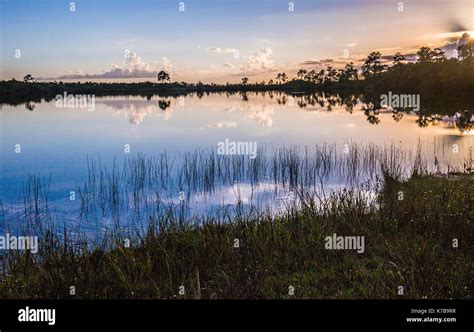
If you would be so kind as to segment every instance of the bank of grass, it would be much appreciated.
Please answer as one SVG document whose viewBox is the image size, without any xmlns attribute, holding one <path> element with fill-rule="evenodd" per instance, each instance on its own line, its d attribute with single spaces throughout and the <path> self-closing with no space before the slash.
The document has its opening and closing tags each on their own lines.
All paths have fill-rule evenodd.
<svg viewBox="0 0 474 332">
<path fill-rule="evenodd" d="M 50 234 L 45 236 L 40 253 L 36 255 L 13 253 L 7 258 L 0 289 L 0 298 L 227 298 L 316 298 L 320 299 L 355 298 L 472 298 L 474 291 L 473 249 L 474 219 L 473 199 L 474 177 L 466 174 L 455 178 L 416 175 L 406 182 L 387 176 L 375 200 L 370 200 L 362 193 L 355 190 L 346 190 L 333 195 L 328 201 L 314 203 L 314 198 L 303 197 L 302 207 L 273 219 L 264 212 L 261 217 L 250 219 L 238 217 L 231 223 L 221 224 L 208 220 L 200 225 L 189 225 L 171 220 L 152 222 L 147 234 L 141 238 L 133 238 L 131 247 L 126 248 L 123 234 L 116 233 L 93 250 L 76 240 L 60 239 Z M 348 250 L 327 250 L 324 246 L 324 238 L 333 234 L 365 236 L 365 252 L 361 254 Z M 70 294 L 71 286 L 75 286 L 75 295 Z M 404 287 L 403 295 L 399 295 L 400 286 Z M 455 238 L 459 247 L 453 247 Z"/>
</svg>

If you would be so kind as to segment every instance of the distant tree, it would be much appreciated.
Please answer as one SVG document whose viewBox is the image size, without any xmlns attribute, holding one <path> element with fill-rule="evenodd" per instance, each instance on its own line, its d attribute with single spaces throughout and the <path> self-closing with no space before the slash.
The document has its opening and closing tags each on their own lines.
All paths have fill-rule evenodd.
<svg viewBox="0 0 474 332">
<path fill-rule="evenodd" d="M 313 83 L 315 83 L 316 82 L 317 74 L 315 70 L 314 69 L 312 70 L 305 75 L 305 80 L 309 81 Z"/>
<path fill-rule="evenodd" d="M 421 47 L 417 53 L 418 57 L 418 62 L 422 63 L 431 62 L 433 61 L 433 51 L 428 47 Z"/>
<path fill-rule="evenodd" d="M 431 50 L 431 48 L 427 47 L 421 47 L 419 51 L 417 52 L 418 58 L 418 62 L 420 63 L 435 62 L 440 63 L 445 61 L 446 57 L 445 53 L 442 49 L 438 48 Z"/>
<path fill-rule="evenodd" d="M 338 71 L 331 66 L 328 66 L 326 70 L 326 81 L 333 82 L 338 81 L 339 77 L 339 75 Z"/>
<path fill-rule="evenodd" d="M 306 78 L 307 70 L 303 69 L 299 69 L 301 70 L 298 70 L 297 74 L 297 78 L 302 79 L 300 80 L 304 80 Z"/>
<path fill-rule="evenodd" d="M 326 74 L 324 69 L 323 69 L 319 71 L 317 75 L 317 82 L 315 83 L 319 83 L 321 84 L 325 82 Z"/>
<path fill-rule="evenodd" d="M 241 79 L 241 84 L 243 85 L 247 85 L 249 79 L 246 77 L 245 77 Z"/>
<path fill-rule="evenodd" d="M 276 77 L 276 79 L 280 85 L 283 81 L 283 84 L 287 79 L 288 77 L 286 73 L 278 73 Z"/>
<path fill-rule="evenodd" d="M 339 77 L 339 81 L 357 80 L 358 78 L 358 73 L 357 69 L 354 68 L 354 65 L 351 61 L 351 63 L 344 65 L 346 66 L 342 69 L 340 69 L 338 76 Z"/>
<path fill-rule="evenodd" d="M 446 61 L 446 58 L 445 51 L 439 48 L 435 48 L 432 52 L 432 60 L 435 62 L 440 63 Z"/>
<path fill-rule="evenodd" d="M 158 81 L 161 82 L 169 81 L 170 79 L 170 75 L 166 72 L 162 70 L 162 71 L 159 72 L 157 76 Z"/>
<path fill-rule="evenodd" d="M 364 63 L 361 68 L 362 68 L 362 73 L 365 78 L 369 78 L 370 77 L 378 74 L 384 71 L 385 67 L 385 66 L 381 64 L 381 53 L 379 52 L 371 52 L 368 56 L 364 62 Z"/>
<path fill-rule="evenodd" d="M 34 77 L 32 75 L 28 74 L 29 75 L 24 76 L 23 81 L 27 83 L 28 82 L 30 82 L 34 80 Z"/>
<path fill-rule="evenodd" d="M 405 59 L 404 55 L 399 52 L 398 52 L 394 55 L 393 60 L 393 66 L 397 66 L 403 64 L 403 61 L 405 61 Z"/>
<path fill-rule="evenodd" d="M 273 85 L 274 83 L 273 79 L 271 79 L 268 81 L 268 85 Z"/>
</svg>

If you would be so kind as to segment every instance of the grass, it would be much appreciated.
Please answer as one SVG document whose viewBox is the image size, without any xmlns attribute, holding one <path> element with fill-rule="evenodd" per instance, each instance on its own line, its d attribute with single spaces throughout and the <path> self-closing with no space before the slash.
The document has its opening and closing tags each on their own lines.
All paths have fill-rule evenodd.
<svg viewBox="0 0 474 332">
<path fill-rule="evenodd" d="M 327 181 L 340 181 L 350 184 L 376 179 L 385 170 L 395 176 L 410 174 L 414 169 L 405 165 L 413 165 L 417 168 L 428 169 L 420 151 L 414 153 L 394 144 L 381 147 L 374 144 L 360 144 L 348 142 L 346 146 L 325 143 L 303 148 L 295 146 L 283 147 L 269 151 L 263 148 L 259 149 L 256 158 L 252 159 L 244 155 L 232 156 L 216 154 L 214 150 L 200 150 L 171 156 L 165 153 L 155 156 L 138 155 L 125 159 L 124 164 L 114 163 L 107 165 L 96 159 L 88 159 L 88 180 L 77 188 L 81 203 L 81 213 L 87 217 L 100 211 L 103 216 L 116 216 L 124 212 L 132 211 L 137 219 L 145 219 L 146 224 L 149 218 L 158 219 L 157 211 L 167 209 L 170 198 L 177 197 L 180 192 L 188 194 L 203 193 L 211 195 L 224 186 L 237 189 L 241 183 L 249 183 L 253 191 L 262 183 L 269 183 L 273 186 L 307 193 Z M 444 170 L 461 170 L 448 164 L 443 166 Z M 37 205 L 34 199 L 30 205 Z"/>
<path fill-rule="evenodd" d="M 0 283 L 0 298 L 199 298 L 321 298 L 360 298 L 472 298 L 474 292 L 473 257 L 474 179 L 472 175 L 463 175 L 454 179 L 432 175 L 421 175 L 417 172 L 407 181 L 385 172 L 375 200 L 369 198 L 362 191 L 350 188 L 331 194 L 329 198 L 323 199 L 308 193 L 300 192 L 301 205 L 298 209 L 290 208 L 277 218 L 264 211 L 257 215 L 236 215 L 231 223 L 209 218 L 197 224 L 180 222 L 171 216 L 150 219 L 146 233 L 125 233 L 117 229 L 106 234 L 102 241 L 91 248 L 87 239 L 66 231 L 62 235 L 52 231 L 44 231 L 39 255 L 12 251 L 4 260 L 3 279 Z M 341 235 L 365 235 L 365 252 L 361 254 L 348 250 L 325 250 L 324 238 L 334 233 Z M 140 184 L 147 180 L 137 173 L 134 177 Z M 404 286 L 404 295 L 398 295 L 399 286 Z M 70 294 L 70 286 L 75 286 L 75 295 Z M 132 245 L 127 248 L 125 239 L 130 239 Z M 453 247 L 453 239 L 458 239 L 458 247 Z M 290 287 L 294 287 L 294 295 L 290 295 Z M 193 171 L 184 177 L 193 178 Z M 184 296 L 179 290 L 184 285 Z"/>
</svg>

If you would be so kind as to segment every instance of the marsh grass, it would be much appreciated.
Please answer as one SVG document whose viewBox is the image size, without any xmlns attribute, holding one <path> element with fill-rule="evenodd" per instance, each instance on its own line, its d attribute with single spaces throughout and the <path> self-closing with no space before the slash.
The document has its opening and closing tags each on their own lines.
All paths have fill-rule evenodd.
<svg viewBox="0 0 474 332">
<path fill-rule="evenodd" d="M 178 206 L 181 218 L 188 217 L 190 196 L 198 194 L 211 196 L 224 188 L 230 188 L 235 191 L 238 200 L 238 193 L 242 184 L 250 185 L 252 193 L 258 191 L 262 183 L 274 187 L 274 197 L 282 190 L 306 192 L 319 188 L 322 183 L 344 183 L 348 185 L 355 185 L 369 181 L 374 182 L 385 173 L 391 173 L 397 177 L 407 176 L 418 169 L 427 169 L 420 151 L 414 153 L 394 144 L 381 147 L 371 144 L 363 145 L 349 142 L 342 148 L 332 144 L 322 144 L 303 148 L 292 146 L 269 150 L 260 147 L 254 160 L 245 155 L 239 156 L 217 155 L 214 150 L 199 150 L 171 156 L 166 153 L 155 156 L 148 156 L 141 154 L 127 158 L 122 164 L 115 161 L 108 165 L 101 162 L 100 158 L 87 158 L 88 176 L 87 181 L 77 187 L 81 203 L 81 215 L 87 219 L 98 212 L 102 215 L 117 218 L 125 213 L 127 218 L 148 222 L 148 218 L 157 218 L 159 213 L 166 213 Z M 186 198 L 181 201 L 176 200 L 181 192 Z"/>
<path fill-rule="evenodd" d="M 89 177 L 81 187 L 81 213 L 87 218 L 95 210 L 115 217 L 113 224 L 94 239 L 78 230 L 67 226 L 35 224 L 41 237 L 40 251 L 36 256 L 26 252 L 8 252 L 3 262 L 0 298 L 318 298 L 473 298 L 473 189 L 474 179 L 469 173 L 453 178 L 432 174 L 420 154 L 412 156 L 396 148 L 352 147 L 349 154 L 339 155 L 331 145 L 322 145 L 314 149 L 283 148 L 270 155 L 261 150 L 255 160 L 225 156 L 199 151 L 172 158 L 165 154 L 155 157 L 137 156 L 127 160 L 121 168 L 114 162 L 110 167 L 89 159 Z M 183 205 L 157 204 L 163 193 L 173 187 L 183 191 L 212 191 L 222 184 L 237 184 L 246 180 L 253 184 L 271 179 L 276 184 L 293 189 L 298 196 L 298 205 L 290 204 L 279 214 L 272 213 L 271 207 L 243 209 L 240 202 L 233 209 L 233 213 L 225 213 L 219 217 L 207 216 L 187 219 L 185 213 L 177 214 L 176 209 L 183 211 Z M 47 205 L 47 196 L 41 181 L 33 181 L 33 187 L 26 192 L 24 221 L 40 218 Z M 366 251 L 361 254 L 348 250 L 327 250 L 324 246 L 324 238 L 333 234 L 365 236 Z M 350 180 L 344 190 L 325 192 L 323 180 L 335 174 L 346 176 Z M 123 224 L 129 217 L 134 220 L 128 228 Z M 412 158 L 411 166 L 406 169 L 406 158 Z M 398 295 L 399 286 L 404 286 L 404 295 Z M 127 209 L 132 209 L 135 213 L 122 216 Z M 70 286 L 75 286 L 75 296 L 70 295 Z M 289 286 L 296 288 L 293 296 L 289 292 Z M 373 183 L 361 185 L 356 179 Z M 180 286 L 184 286 L 185 295 L 179 293 Z M 453 239 L 458 240 L 458 247 L 453 247 Z"/>
</svg>

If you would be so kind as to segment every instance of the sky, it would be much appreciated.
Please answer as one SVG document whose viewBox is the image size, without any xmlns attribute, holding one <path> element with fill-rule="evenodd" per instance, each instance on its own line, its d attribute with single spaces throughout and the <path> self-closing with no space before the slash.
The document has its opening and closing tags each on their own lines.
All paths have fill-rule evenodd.
<svg viewBox="0 0 474 332">
<path fill-rule="evenodd" d="M 372 51 L 379 51 L 388 58 L 395 53 L 414 54 L 420 46 L 443 47 L 450 58 L 463 32 L 474 30 L 474 0 L 295 0 L 291 2 L 279 0 L 176 0 L 97 1 L 85 0 L 68 1 L 56 0 L 0 0 L 0 44 L 1 48 L 0 79 L 21 79 L 29 73 L 38 79 L 58 80 L 137 81 L 156 81 L 156 73 L 161 70 L 169 72 L 173 81 L 226 83 L 240 81 L 242 77 L 248 77 L 250 82 L 274 79 L 277 72 L 286 72 L 291 78 L 299 68 L 318 70 L 329 65 L 340 67 L 349 61 L 358 64 Z"/>
</svg>

